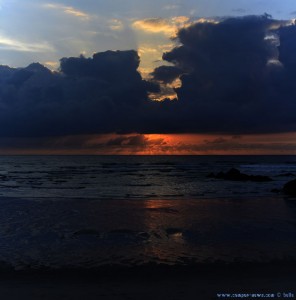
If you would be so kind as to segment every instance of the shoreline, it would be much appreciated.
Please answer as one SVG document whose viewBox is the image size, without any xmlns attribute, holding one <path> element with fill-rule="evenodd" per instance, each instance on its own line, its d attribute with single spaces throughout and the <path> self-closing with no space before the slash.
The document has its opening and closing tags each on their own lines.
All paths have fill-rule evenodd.
<svg viewBox="0 0 296 300">
<path fill-rule="evenodd" d="M 209 263 L 193 263 L 185 265 L 178 264 L 172 265 L 157 263 L 148 263 L 140 265 L 131 266 L 111 265 L 106 265 L 90 268 L 84 267 L 80 268 L 76 267 L 71 267 L 49 268 L 44 267 L 19 270 L 15 270 L 6 263 L 2 263 L 0 271 L 0 279 L 7 278 L 49 278 L 53 277 L 64 278 L 70 278 L 91 277 L 108 279 L 121 278 L 132 278 L 151 277 L 160 279 L 164 277 L 168 278 L 189 277 L 200 277 L 216 275 L 220 275 L 235 276 L 239 275 L 248 276 L 252 274 L 260 275 L 273 276 L 273 272 L 287 276 L 296 276 L 296 260 L 290 259 L 276 260 L 268 262 L 258 262 L 244 261 L 231 263 L 220 261 Z"/>
</svg>

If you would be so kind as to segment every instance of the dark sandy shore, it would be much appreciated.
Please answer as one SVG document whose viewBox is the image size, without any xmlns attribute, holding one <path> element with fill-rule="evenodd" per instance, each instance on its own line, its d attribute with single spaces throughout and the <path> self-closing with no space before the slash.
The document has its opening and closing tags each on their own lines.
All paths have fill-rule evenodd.
<svg viewBox="0 0 296 300">
<path fill-rule="evenodd" d="M 10 272 L 1 274 L 0 287 L 0 299 L 7 300 L 68 299 L 75 300 L 82 299 L 93 300 L 102 299 L 110 300 L 121 299 L 125 300 L 152 299 L 222 299 L 218 295 L 223 293 L 244 294 L 264 294 L 265 298 L 257 295 L 256 299 L 264 299 L 273 294 L 278 299 L 296 299 L 296 262 L 276 262 L 267 264 L 254 264 L 208 265 L 179 268 L 173 267 L 146 266 L 142 268 L 128 269 L 109 269 L 83 272 L 75 270 L 69 270 L 49 272 Z M 235 294 L 230 297 L 224 297 L 223 299 L 235 299 Z M 255 299 L 250 296 L 244 295 L 244 299 Z"/>
<path fill-rule="evenodd" d="M 123 201 L 81 201 L 80 199 L 59 201 L 42 200 L 2 199 L 0 213 L 1 253 L 0 266 L 0 300 L 32 300 L 67 299 L 71 300 L 114 299 L 132 300 L 181 299 L 235 299 L 234 295 L 219 297 L 218 294 L 257 294 L 257 299 L 267 299 L 269 295 L 274 295 L 276 299 L 296 299 L 296 239 L 295 222 L 296 216 L 295 203 L 279 198 L 229 199 L 218 199 L 195 201 L 171 200 Z M 245 295 L 244 299 L 255 299 Z"/>
</svg>

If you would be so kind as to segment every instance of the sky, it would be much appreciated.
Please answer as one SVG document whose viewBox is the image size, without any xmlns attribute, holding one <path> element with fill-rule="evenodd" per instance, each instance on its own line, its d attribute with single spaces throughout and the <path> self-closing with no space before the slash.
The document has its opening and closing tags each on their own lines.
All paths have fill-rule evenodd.
<svg viewBox="0 0 296 300">
<path fill-rule="evenodd" d="M 149 52 L 149 56 L 161 57 L 161 53 L 157 53 L 153 50 L 166 49 L 172 44 L 169 38 L 172 34 L 174 24 L 177 27 L 183 25 L 173 21 L 174 18 L 182 16 L 191 19 L 233 16 L 270 14 L 276 19 L 290 19 L 296 16 L 296 3 L 292 0 L 209 0 L 187 0 L 183 1 L 153 0 L 109 0 L 59 1 L 29 0 L 24 1 L 18 0 L 0 0 L 0 44 L 1 54 L 0 63 L 15 67 L 24 67 L 33 62 L 39 62 L 53 68 L 58 66 L 59 59 L 66 56 L 76 56 L 82 53 L 89 56 L 96 52 L 111 50 L 127 50 L 134 49 Z M 158 31 L 150 31 L 141 26 L 142 21 L 155 18 L 162 18 L 167 24 L 167 28 L 164 27 Z"/>
<path fill-rule="evenodd" d="M 296 154 L 296 96 L 294 68 L 296 64 L 296 30 L 292 19 L 296 18 L 296 4 L 294 0 L 157 0 L 86 0 L 82 1 L 0 0 L 0 154 Z"/>
</svg>

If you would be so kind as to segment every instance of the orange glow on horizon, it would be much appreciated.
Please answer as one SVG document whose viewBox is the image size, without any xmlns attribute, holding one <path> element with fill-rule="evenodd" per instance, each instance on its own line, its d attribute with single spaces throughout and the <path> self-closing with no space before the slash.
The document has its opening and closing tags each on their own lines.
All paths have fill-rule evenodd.
<svg viewBox="0 0 296 300">
<path fill-rule="evenodd" d="M 0 155 L 106 155 L 296 155 L 296 132 L 291 132 L 293 133 L 245 135 L 238 136 L 218 134 L 126 134 L 122 135 L 116 134 L 86 135 L 43 138 L 24 138 L 20 139 L 14 138 L 1 139 Z"/>
</svg>

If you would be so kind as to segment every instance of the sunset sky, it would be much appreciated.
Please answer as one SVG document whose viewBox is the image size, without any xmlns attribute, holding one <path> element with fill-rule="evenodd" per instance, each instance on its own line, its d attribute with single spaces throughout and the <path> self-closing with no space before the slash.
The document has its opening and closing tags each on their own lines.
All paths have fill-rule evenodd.
<svg viewBox="0 0 296 300">
<path fill-rule="evenodd" d="M 296 154 L 296 27 L 293 22 L 296 17 L 296 0 L 187 0 L 183 1 L 153 0 L 86 0 L 82 1 L 0 0 L 0 130 L 0 154 Z"/>
</svg>

